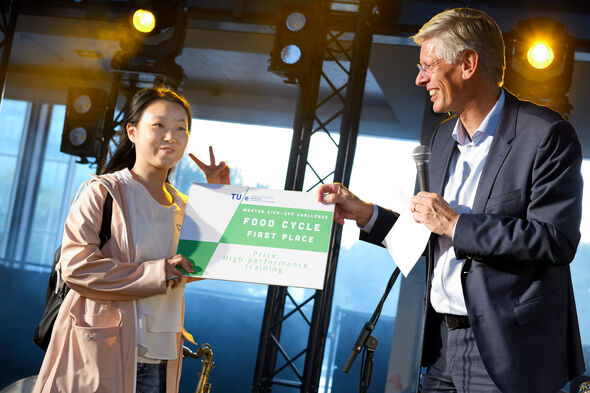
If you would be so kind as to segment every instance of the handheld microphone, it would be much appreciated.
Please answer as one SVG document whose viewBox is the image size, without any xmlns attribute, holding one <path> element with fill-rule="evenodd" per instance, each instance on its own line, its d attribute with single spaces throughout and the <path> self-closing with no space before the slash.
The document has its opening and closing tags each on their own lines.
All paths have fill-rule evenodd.
<svg viewBox="0 0 590 393">
<path fill-rule="evenodd" d="M 429 191 L 429 172 L 428 167 L 431 154 L 430 148 L 424 145 L 420 145 L 413 149 L 412 156 L 416 165 L 417 170 L 418 182 L 420 191 Z"/>
</svg>

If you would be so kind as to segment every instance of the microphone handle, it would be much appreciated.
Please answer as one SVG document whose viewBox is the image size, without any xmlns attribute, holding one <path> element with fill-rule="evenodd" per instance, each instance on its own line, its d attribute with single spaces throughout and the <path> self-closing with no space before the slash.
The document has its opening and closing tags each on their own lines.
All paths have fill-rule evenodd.
<svg viewBox="0 0 590 393">
<path fill-rule="evenodd" d="M 424 163 L 416 163 L 417 169 L 418 182 L 420 191 L 429 191 L 429 174 L 428 163 L 426 162 Z"/>
</svg>

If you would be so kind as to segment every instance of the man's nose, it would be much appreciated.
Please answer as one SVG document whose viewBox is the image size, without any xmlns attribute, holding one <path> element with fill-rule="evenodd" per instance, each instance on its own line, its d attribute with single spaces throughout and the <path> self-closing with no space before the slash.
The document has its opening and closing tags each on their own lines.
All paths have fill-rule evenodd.
<svg viewBox="0 0 590 393">
<path fill-rule="evenodd" d="M 421 70 L 419 70 L 415 80 L 415 84 L 418 86 L 424 86 L 428 82 L 429 78 L 427 74 Z"/>
</svg>

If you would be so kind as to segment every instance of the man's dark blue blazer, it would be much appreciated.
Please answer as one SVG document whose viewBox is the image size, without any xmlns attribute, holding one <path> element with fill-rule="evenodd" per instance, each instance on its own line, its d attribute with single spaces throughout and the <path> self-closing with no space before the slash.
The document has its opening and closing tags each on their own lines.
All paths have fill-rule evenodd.
<svg viewBox="0 0 590 393">
<path fill-rule="evenodd" d="M 468 315 L 481 356 L 488 372 L 498 387 L 506 393 L 557 392 L 568 381 L 581 374 L 585 369 L 569 267 L 579 243 L 583 180 L 580 171 L 582 156 L 581 147 L 574 130 L 560 115 L 544 107 L 521 101 L 505 91 L 506 97 L 500 120 L 479 182 L 471 214 L 461 214 L 456 226 L 453 244 L 456 257 L 465 260 L 461 278 Z M 442 195 L 456 143 L 451 134 L 458 117 L 453 117 L 438 125 L 432 140 L 429 179 L 432 191 Z M 378 219 L 369 235 L 361 231 L 361 239 L 380 245 L 397 218 L 392 212 L 379 207 Z M 424 351 L 428 354 L 429 336 L 437 334 L 432 323 L 426 320 Z M 430 363 L 426 356 L 424 366 Z"/>
</svg>

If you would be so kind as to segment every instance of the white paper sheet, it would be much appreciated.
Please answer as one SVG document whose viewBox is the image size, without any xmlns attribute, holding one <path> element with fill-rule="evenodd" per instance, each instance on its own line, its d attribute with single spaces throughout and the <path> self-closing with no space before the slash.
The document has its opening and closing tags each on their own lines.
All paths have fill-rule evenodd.
<svg viewBox="0 0 590 393">
<path fill-rule="evenodd" d="M 431 233 L 426 227 L 421 224 L 415 222 L 409 209 L 406 209 L 400 212 L 400 215 L 390 231 L 385 238 L 383 242 L 394 261 L 406 278 L 421 256 L 426 246 Z"/>
<path fill-rule="evenodd" d="M 190 190 L 177 252 L 191 261 L 195 269 L 195 273 L 185 275 L 204 278 L 318 289 L 323 289 L 333 219 L 334 205 L 318 203 L 316 194 L 291 191 L 228 185 L 202 184 L 192 183 Z"/>
</svg>

